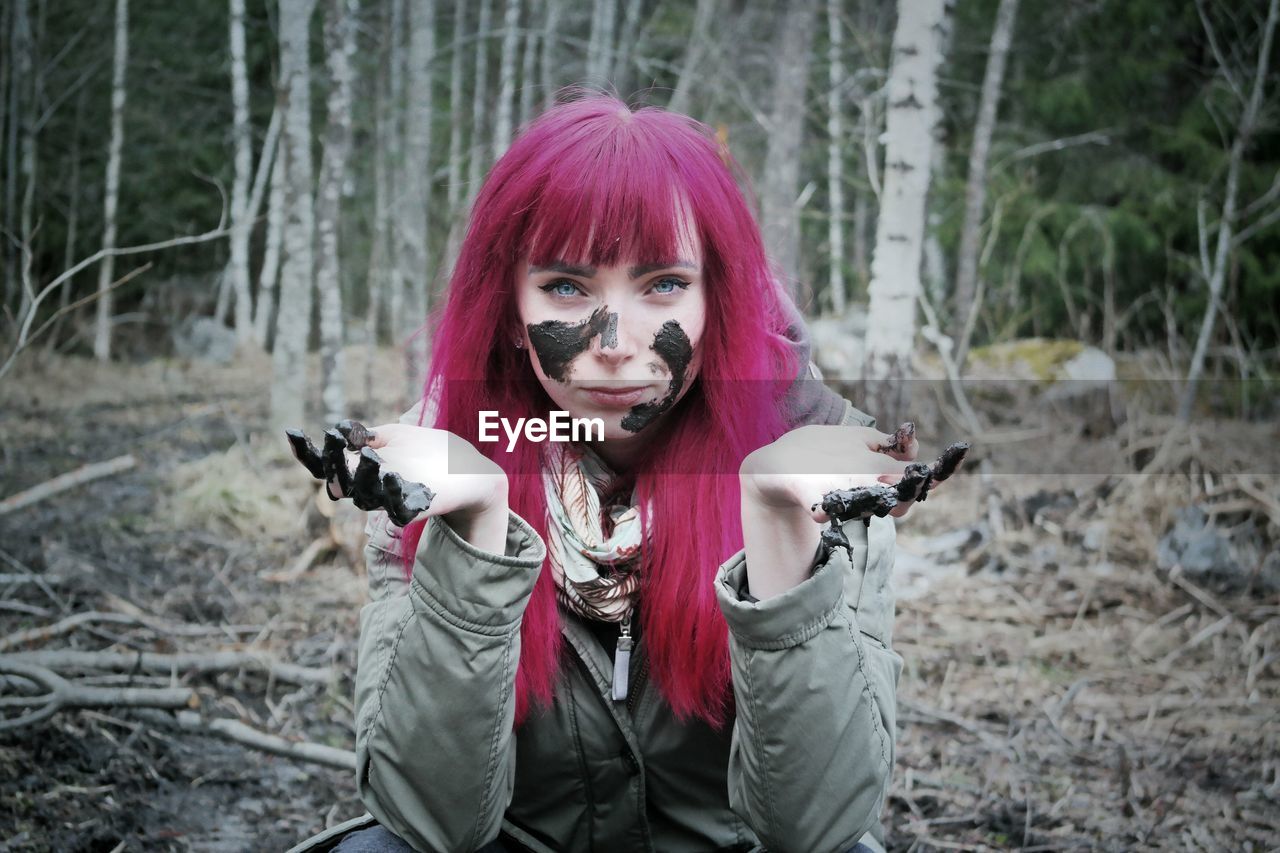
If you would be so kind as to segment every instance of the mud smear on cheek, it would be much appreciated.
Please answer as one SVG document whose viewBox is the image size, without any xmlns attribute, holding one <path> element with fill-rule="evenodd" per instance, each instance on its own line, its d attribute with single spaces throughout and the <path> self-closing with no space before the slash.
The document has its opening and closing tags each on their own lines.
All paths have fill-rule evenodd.
<svg viewBox="0 0 1280 853">
<path fill-rule="evenodd" d="M 651 424 L 674 404 L 684 385 L 685 375 L 693 355 L 691 342 L 677 321 L 669 320 L 659 330 L 650 348 L 666 363 L 672 374 L 667 394 L 659 400 L 634 406 L 621 422 L 622 427 L 631 432 L 638 432 Z"/>
<path fill-rule="evenodd" d="M 602 336 L 602 347 L 617 347 L 617 313 L 608 311 L 606 306 L 601 306 L 584 321 L 577 323 L 550 321 L 527 325 L 530 341 L 547 376 L 562 383 L 568 381 L 571 362 L 590 347 L 591 339 L 598 334 Z"/>
</svg>

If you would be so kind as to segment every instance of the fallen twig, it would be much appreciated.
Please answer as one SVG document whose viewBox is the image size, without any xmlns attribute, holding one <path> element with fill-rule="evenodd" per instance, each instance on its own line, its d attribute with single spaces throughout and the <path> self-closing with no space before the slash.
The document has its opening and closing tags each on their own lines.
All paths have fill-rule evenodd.
<svg viewBox="0 0 1280 853">
<path fill-rule="evenodd" d="M 348 771 L 354 771 L 356 766 L 355 753 L 344 749 L 302 741 L 292 741 L 282 737 L 262 732 L 238 721 L 226 718 L 207 719 L 194 711 L 179 711 L 175 716 L 157 712 L 135 711 L 136 715 L 155 724 L 208 735 L 213 735 L 266 752 Z"/>
<path fill-rule="evenodd" d="M 81 685 L 68 681 L 47 668 L 15 660 L 10 655 L 0 655 L 0 672 L 18 676 L 46 689 L 46 693 L 37 695 L 0 697 L 0 709 L 17 708 L 37 708 L 14 718 L 0 720 L 0 731 L 8 731 L 39 722 L 66 708 L 143 707 L 178 708 L 192 707 L 198 704 L 198 698 L 192 690 L 185 688 L 170 688 L 102 687 Z"/>
<path fill-rule="evenodd" d="M 54 495 L 90 481 L 115 474 L 132 468 L 136 463 L 135 457 L 129 453 L 110 460 L 89 464 L 13 495 L 0 501 L 0 516 L 36 503 Z"/>
<path fill-rule="evenodd" d="M 50 650 L 30 652 L 15 652 L 4 656 L 8 659 L 61 671 L 100 670 L 117 670 L 142 671 L 165 674 L 173 671 L 202 673 L 231 670 L 243 668 L 267 671 L 276 679 L 293 683 L 328 684 L 335 675 L 329 667 L 311 668 L 274 660 L 266 656 L 250 652 L 228 651 L 205 653 L 180 653 L 170 654 L 146 652 L 123 653 L 115 652 L 89 652 L 69 650 Z"/>
</svg>

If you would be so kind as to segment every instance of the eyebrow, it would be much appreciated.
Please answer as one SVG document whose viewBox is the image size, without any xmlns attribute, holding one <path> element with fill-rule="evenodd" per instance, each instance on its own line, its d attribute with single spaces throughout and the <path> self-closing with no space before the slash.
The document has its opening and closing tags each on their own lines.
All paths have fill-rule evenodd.
<svg viewBox="0 0 1280 853">
<path fill-rule="evenodd" d="M 570 264 L 564 261 L 556 260 L 543 265 L 530 266 L 529 273 L 554 272 L 586 278 L 594 277 L 597 273 L 596 267 Z M 699 268 L 689 260 L 677 259 L 673 261 L 651 263 L 634 266 L 629 269 L 629 274 L 632 279 L 638 278 L 653 271 L 670 268 L 682 268 L 696 272 Z"/>
</svg>

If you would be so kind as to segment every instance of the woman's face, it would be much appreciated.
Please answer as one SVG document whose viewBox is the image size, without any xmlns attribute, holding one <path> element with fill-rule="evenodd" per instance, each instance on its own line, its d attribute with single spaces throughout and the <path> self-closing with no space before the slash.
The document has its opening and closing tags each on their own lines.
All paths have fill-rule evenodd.
<svg viewBox="0 0 1280 853">
<path fill-rule="evenodd" d="M 534 373 L 556 406 L 574 418 L 600 418 L 605 426 L 605 441 L 616 445 L 637 445 L 690 389 L 701 365 L 701 347 L 706 318 L 706 298 L 702 269 L 703 257 L 696 233 L 686 227 L 681 235 L 676 258 L 636 258 L 615 267 L 592 267 L 561 259 L 537 267 L 522 258 L 517 290 L 522 342 L 530 353 Z"/>
</svg>

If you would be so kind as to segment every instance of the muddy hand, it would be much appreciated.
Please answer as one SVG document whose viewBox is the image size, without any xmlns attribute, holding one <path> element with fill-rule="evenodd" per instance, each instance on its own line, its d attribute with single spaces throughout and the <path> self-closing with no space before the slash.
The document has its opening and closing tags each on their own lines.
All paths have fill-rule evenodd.
<svg viewBox="0 0 1280 853">
<path fill-rule="evenodd" d="M 385 510 L 396 525 L 403 527 L 430 507 L 434 493 L 423 484 L 405 481 L 395 471 L 382 471 L 383 460 L 369 445 L 375 438 L 374 433 L 358 422 L 348 419 L 338 423 L 335 428 L 326 430 L 323 451 L 318 450 L 301 429 L 287 429 L 286 434 L 295 458 L 315 477 L 326 481 L 326 492 L 332 501 L 349 496 L 358 508 L 367 511 L 377 509 Z M 359 461 L 353 473 L 348 466 L 346 455 L 348 451 L 358 453 Z M 333 485 L 338 487 L 341 496 L 334 496 Z"/>
</svg>

